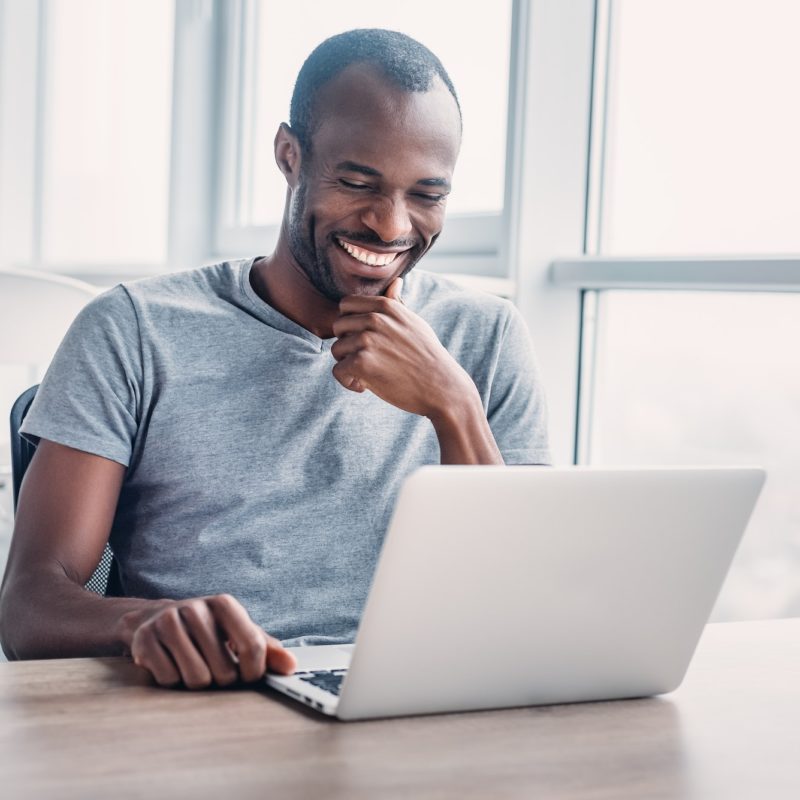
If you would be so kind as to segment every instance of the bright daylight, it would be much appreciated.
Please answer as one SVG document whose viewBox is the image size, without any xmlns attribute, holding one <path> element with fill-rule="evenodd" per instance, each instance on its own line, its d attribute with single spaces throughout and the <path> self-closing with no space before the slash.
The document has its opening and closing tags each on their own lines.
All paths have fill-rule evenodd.
<svg viewBox="0 0 800 800">
<path fill-rule="evenodd" d="M 503 0 L 494 3 L 229 0 L 0 0 L 0 736 L 0 794 L 29 798 L 265 796 L 318 797 L 789 798 L 800 794 L 793 740 L 800 707 L 800 370 L 794 344 L 800 337 L 800 106 L 800 3 L 790 0 Z"/>
</svg>

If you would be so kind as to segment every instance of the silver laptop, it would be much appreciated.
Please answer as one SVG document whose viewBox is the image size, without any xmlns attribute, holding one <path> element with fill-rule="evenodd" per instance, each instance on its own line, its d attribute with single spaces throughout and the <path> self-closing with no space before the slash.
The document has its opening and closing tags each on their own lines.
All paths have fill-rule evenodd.
<svg viewBox="0 0 800 800">
<path fill-rule="evenodd" d="M 293 676 L 268 675 L 267 684 L 317 710 L 346 720 L 647 696 L 672 691 L 681 682 L 762 487 L 766 473 L 758 468 L 636 468 L 424 467 L 409 477 L 401 489 L 354 645 L 293 648 L 299 667 Z"/>
</svg>

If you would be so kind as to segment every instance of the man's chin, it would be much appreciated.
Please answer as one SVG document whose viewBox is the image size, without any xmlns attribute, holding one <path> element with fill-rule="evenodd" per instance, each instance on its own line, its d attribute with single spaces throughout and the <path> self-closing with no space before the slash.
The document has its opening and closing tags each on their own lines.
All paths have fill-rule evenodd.
<svg viewBox="0 0 800 800">
<path fill-rule="evenodd" d="M 384 295 L 390 284 L 396 278 L 393 278 L 388 281 L 371 281 L 366 279 L 359 281 L 357 286 L 349 294 L 358 296 L 375 297 Z"/>
<path fill-rule="evenodd" d="M 333 282 L 340 299 L 345 296 L 354 296 L 375 297 L 383 295 L 391 284 L 402 273 L 398 273 L 387 278 L 373 279 L 357 275 L 333 273 Z"/>
</svg>

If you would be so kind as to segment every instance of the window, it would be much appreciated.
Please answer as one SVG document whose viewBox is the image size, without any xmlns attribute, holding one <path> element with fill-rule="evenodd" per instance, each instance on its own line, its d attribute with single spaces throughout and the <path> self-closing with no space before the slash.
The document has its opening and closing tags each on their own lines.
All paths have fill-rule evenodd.
<svg viewBox="0 0 800 800">
<path fill-rule="evenodd" d="M 221 182 L 225 189 L 218 246 L 222 252 L 251 250 L 257 241 L 261 251 L 274 242 L 283 209 L 285 182 L 275 166 L 272 143 L 279 123 L 287 120 L 294 80 L 307 54 L 326 37 L 352 28 L 383 27 L 405 32 L 429 47 L 441 59 L 458 92 L 464 118 L 464 139 L 448 207 L 448 223 L 434 252 L 497 253 L 500 236 L 500 218 L 504 205 L 512 3 L 505 0 L 466 14 L 459 0 L 413 0 L 397 5 L 351 0 L 331 5 L 305 0 L 286 5 L 269 0 L 239 3 L 239 18 L 231 14 L 232 28 L 226 61 L 230 73 L 226 91 L 240 125 L 231 132 L 221 166 Z M 458 35 L 453 34 L 458 19 Z"/>
<path fill-rule="evenodd" d="M 793 343 L 800 332 L 800 296 L 733 289 L 794 288 L 799 261 L 790 254 L 800 252 L 800 155 L 795 143 L 800 137 L 800 106 L 793 100 L 800 59 L 793 40 L 800 25 L 800 8 L 794 2 L 719 2 L 715 0 L 617 0 L 605 6 L 608 29 L 605 95 L 594 125 L 594 229 L 588 228 L 588 242 L 599 258 L 573 263 L 571 273 L 585 291 L 580 460 L 594 464 L 760 464 L 768 468 L 769 478 L 714 614 L 716 620 L 798 615 L 800 606 L 795 574 L 800 560 L 800 514 L 795 498 L 800 469 L 798 453 L 800 374 Z"/>
<path fill-rule="evenodd" d="M 0 263 L 62 271 L 91 269 L 93 265 L 163 265 L 167 258 L 171 136 L 174 5 L 157 0 L 45 0 L 40 3 L 7 2 L 0 7 L 0 102 Z"/>
<path fill-rule="evenodd" d="M 606 291 L 599 294 L 597 348 L 588 458 L 595 464 L 677 465 L 696 464 L 765 466 L 769 477 L 716 610 L 716 619 L 733 619 L 793 616 L 800 614 L 800 584 L 796 578 L 800 553 L 800 508 L 797 503 L 797 487 L 800 483 L 800 369 L 792 344 L 800 338 L 800 294 Z"/>
<path fill-rule="evenodd" d="M 470 7 L 455 0 L 385 4 L 348 0 L 335 5 L 301 0 L 286 8 L 270 0 L 117 0 L 0 0 L 0 264 L 57 270 L 82 277 L 112 269 L 120 279 L 235 255 L 263 253 L 274 240 L 284 189 L 271 157 L 274 129 L 287 116 L 291 85 L 302 58 L 327 35 L 355 26 L 386 26 L 407 31 L 440 55 L 462 97 L 466 133 L 445 232 L 425 267 L 492 277 L 491 290 L 513 296 L 533 335 L 549 397 L 551 439 L 557 463 L 637 463 L 761 462 L 771 473 L 755 518 L 717 610 L 718 619 L 800 612 L 787 575 L 797 565 L 798 513 L 786 491 L 800 473 L 790 442 L 797 439 L 797 369 L 793 350 L 800 285 L 800 105 L 794 99 L 800 56 L 792 38 L 800 27 L 800 6 L 793 0 L 516 0 Z M 749 366 L 743 386 L 736 367 L 745 356 Z"/>
<path fill-rule="evenodd" d="M 173 5 L 159 0 L 52 0 L 47 5 L 47 45 L 43 57 L 45 76 L 41 240 L 41 260 L 51 264 L 61 262 L 82 264 L 104 261 L 163 263 L 166 259 L 167 238 L 172 76 Z"/>
<path fill-rule="evenodd" d="M 800 67 L 800 50 L 795 46 L 800 25 L 800 5 L 792 0 L 615 0 L 612 19 L 600 251 L 604 254 L 780 254 L 800 251 L 800 105 L 795 98 Z"/>
</svg>

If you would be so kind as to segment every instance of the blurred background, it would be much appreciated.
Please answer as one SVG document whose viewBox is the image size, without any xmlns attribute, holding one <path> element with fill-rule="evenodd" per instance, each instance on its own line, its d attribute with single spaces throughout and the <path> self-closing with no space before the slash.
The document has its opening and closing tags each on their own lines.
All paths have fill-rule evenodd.
<svg viewBox="0 0 800 800">
<path fill-rule="evenodd" d="M 444 234 L 424 266 L 515 301 L 531 329 L 548 391 L 557 464 L 759 464 L 769 469 L 768 483 L 713 615 L 717 621 L 800 615 L 800 364 L 795 344 L 800 338 L 800 110 L 796 97 L 800 62 L 800 3 L 790 0 L 500 0 L 482 4 L 443 0 L 406 0 L 402 3 L 242 0 L 0 0 L 0 363 L 0 567 L 5 561 L 13 516 L 9 482 L 8 409 L 21 390 L 38 381 L 72 314 L 62 292 L 95 293 L 118 282 L 234 257 L 269 253 L 283 209 L 284 185 L 272 158 L 272 140 L 279 122 L 287 119 L 293 80 L 307 53 L 326 36 L 355 27 L 389 27 L 410 34 L 433 49 L 452 76 L 464 109 L 464 142 Z M 36 278 L 36 272 L 62 277 L 24 290 L 1 274 Z M 45 332 L 48 342 L 33 356 L 22 344 Z"/>
</svg>

